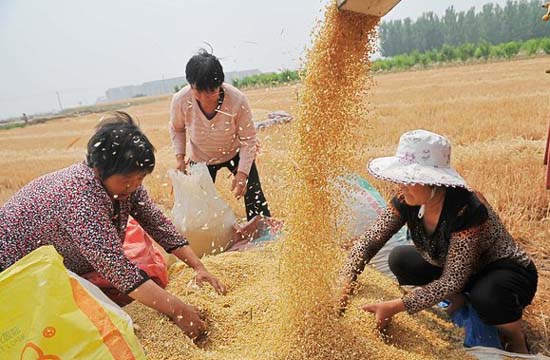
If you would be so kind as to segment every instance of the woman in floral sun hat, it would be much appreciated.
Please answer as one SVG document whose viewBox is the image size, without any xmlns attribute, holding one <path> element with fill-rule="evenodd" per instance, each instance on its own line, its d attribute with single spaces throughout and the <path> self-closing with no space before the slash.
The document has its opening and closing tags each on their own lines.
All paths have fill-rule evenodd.
<svg viewBox="0 0 550 360">
<path fill-rule="evenodd" d="M 415 130 L 401 135 L 396 156 L 373 159 L 368 166 L 369 172 L 377 178 L 398 184 L 400 190 L 377 220 L 354 245 L 342 270 L 344 284 L 341 305 L 345 309 L 353 284 L 368 262 L 399 229 L 406 224 L 409 229 L 414 245 L 395 247 L 388 258 L 389 266 L 401 285 L 420 286 L 399 299 L 372 304 L 363 305 L 361 309 L 375 314 L 379 328 L 384 329 L 393 315 L 405 311 L 411 314 L 430 307 L 446 299 L 451 301 L 449 311 L 455 311 L 468 300 L 486 324 L 496 326 L 504 337 L 509 351 L 520 353 L 528 352 L 521 321 L 524 308 L 531 303 L 536 291 L 538 275 L 533 261 L 514 240 L 483 196 L 469 188 L 464 179 L 450 166 L 451 146 L 447 138 L 425 130 Z"/>
</svg>

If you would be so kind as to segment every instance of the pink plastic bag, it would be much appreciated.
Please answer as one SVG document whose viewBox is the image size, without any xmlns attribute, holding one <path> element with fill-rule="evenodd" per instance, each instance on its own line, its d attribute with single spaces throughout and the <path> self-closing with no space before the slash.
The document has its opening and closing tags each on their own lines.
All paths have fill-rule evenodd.
<svg viewBox="0 0 550 360">
<path fill-rule="evenodd" d="M 126 256 L 138 266 L 142 270 L 146 272 L 150 278 L 160 286 L 164 288 L 168 285 L 168 276 L 167 265 L 163 255 L 154 245 L 152 239 L 134 219 L 130 217 L 127 227 L 123 246 Z M 110 282 L 97 272 L 91 272 L 81 276 L 97 286 L 110 298 L 118 304 L 122 306 L 126 305 L 133 301 L 129 296 L 120 292 L 110 284 Z"/>
</svg>

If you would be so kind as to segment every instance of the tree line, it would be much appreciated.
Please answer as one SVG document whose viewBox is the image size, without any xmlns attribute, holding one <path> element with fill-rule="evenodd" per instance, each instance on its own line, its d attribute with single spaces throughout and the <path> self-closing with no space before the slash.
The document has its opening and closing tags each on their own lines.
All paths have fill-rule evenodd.
<svg viewBox="0 0 550 360">
<path fill-rule="evenodd" d="M 288 70 L 289 69 L 278 72 L 264 73 L 248 76 L 241 78 L 236 78 L 232 80 L 232 85 L 238 88 L 257 87 L 276 86 L 281 85 L 286 83 L 295 82 L 300 80 L 300 75 L 298 71 Z M 177 92 L 188 84 L 182 84 L 174 87 L 174 92 Z"/>
<path fill-rule="evenodd" d="M 511 60 L 520 56 L 525 57 L 534 56 L 538 54 L 550 54 L 550 37 L 548 38 L 530 39 L 526 41 L 514 41 L 493 45 L 483 41 L 478 44 L 468 43 L 455 46 L 443 45 L 441 49 L 436 49 L 423 52 L 415 50 L 408 54 L 400 54 L 389 58 L 379 59 L 372 62 L 371 70 L 375 72 L 394 71 L 406 70 L 412 68 L 424 68 L 440 64 L 451 63 L 486 62 L 492 60 Z M 240 88 L 275 86 L 298 81 L 304 74 L 298 71 L 284 70 L 284 72 L 259 74 L 233 80 L 233 85 Z"/>
<path fill-rule="evenodd" d="M 298 81 L 300 78 L 299 72 L 290 70 L 284 70 L 280 72 L 263 73 L 249 76 L 241 78 L 237 78 L 232 80 L 232 84 L 236 87 L 240 88 L 244 87 L 271 86 L 275 86 L 286 83 Z"/>
<path fill-rule="evenodd" d="M 544 13 L 541 0 L 528 0 L 514 1 L 510 0 L 503 6 L 491 3 L 483 5 L 479 12 L 473 7 L 466 11 L 457 12 L 453 6 L 447 8 L 444 15 L 439 16 L 431 12 L 425 13 L 414 21 L 409 18 L 382 22 L 379 28 L 380 46 L 382 55 L 386 57 L 409 53 L 414 51 L 425 52 L 436 49 L 441 49 L 444 45 L 455 46 L 463 44 L 478 44 L 484 42 L 492 45 L 545 37 L 550 34 L 550 30 L 547 23 L 542 22 L 541 18 Z"/>
<path fill-rule="evenodd" d="M 390 58 L 381 59 L 374 61 L 371 67 L 371 71 L 380 71 L 403 70 L 415 67 L 420 68 L 431 66 L 435 64 L 455 62 L 460 62 L 465 63 L 473 61 L 484 61 L 504 59 L 510 60 L 519 56 L 533 56 L 540 53 L 550 54 L 550 38 L 542 38 L 540 39 L 532 39 L 525 41 L 512 41 L 496 45 L 492 45 L 485 41 L 483 41 L 478 44 L 468 43 L 456 46 L 452 46 L 444 44 L 441 49 L 437 49 L 421 52 L 416 50 L 408 54 L 402 54 L 396 55 Z"/>
</svg>

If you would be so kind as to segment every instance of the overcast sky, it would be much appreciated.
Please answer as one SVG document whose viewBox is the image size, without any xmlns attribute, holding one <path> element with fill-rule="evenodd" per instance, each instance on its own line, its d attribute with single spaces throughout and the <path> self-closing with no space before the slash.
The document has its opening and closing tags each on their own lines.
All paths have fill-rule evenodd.
<svg viewBox="0 0 550 360">
<path fill-rule="evenodd" d="M 299 65 L 305 49 L 311 42 L 310 32 L 316 21 L 321 18 L 321 11 L 328 0 L 59 0 L 0 0 L 0 118 L 59 109 L 56 90 L 59 94 L 63 107 L 94 103 L 108 88 L 127 85 L 138 85 L 144 82 L 184 75 L 185 62 L 206 42 L 212 45 L 215 55 L 220 57 L 226 71 L 252 69 L 275 71 L 286 68 L 294 69 Z M 404 0 L 387 15 L 385 19 L 415 18 L 424 12 L 431 11 L 441 15 L 451 4 L 458 10 L 465 10 L 473 6 L 479 9 L 487 0 Z M 492 1 L 503 4 L 505 0 Z"/>
</svg>

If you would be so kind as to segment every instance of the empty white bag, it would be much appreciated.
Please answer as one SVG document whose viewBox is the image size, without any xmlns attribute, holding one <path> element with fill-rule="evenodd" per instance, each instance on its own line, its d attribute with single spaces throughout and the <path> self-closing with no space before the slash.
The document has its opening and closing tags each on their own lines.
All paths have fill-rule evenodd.
<svg viewBox="0 0 550 360">
<path fill-rule="evenodd" d="M 206 254 L 213 254 L 222 252 L 230 246 L 233 234 L 233 226 L 236 222 L 235 214 L 226 202 L 220 196 L 211 178 L 206 164 L 201 163 L 191 166 L 188 175 L 175 170 L 169 170 L 168 174 L 172 181 L 174 192 L 174 205 L 172 211 L 172 220 L 178 231 L 184 235 L 197 255 L 201 257 Z"/>
</svg>

